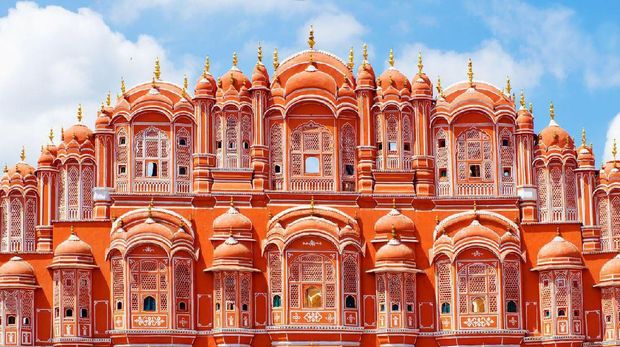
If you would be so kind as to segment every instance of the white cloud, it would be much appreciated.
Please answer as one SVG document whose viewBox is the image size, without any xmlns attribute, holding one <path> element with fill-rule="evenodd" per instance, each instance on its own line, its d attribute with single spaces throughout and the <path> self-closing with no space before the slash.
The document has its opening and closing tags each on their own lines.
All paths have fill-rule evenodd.
<svg viewBox="0 0 620 347">
<path fill-rule="evenodd" d="M 604 150 L 603 162 L 606 162 L 612 159 L 612 153 L 611 155 L 612 145 L 615 138 L 618 147 L 620 144 L 620 112 L 610 121 L 606 137 L 606 142 Z M 620 157 L 617 158 L 620 159 Z"/>
<path fill-rule="evenodd" d="M 334 53 L 340 57 L 347 57 L 351 45 L 355 48 L 361 47 L 363 40 L 363 35 L 368 31 L 357 19 L 350 14 L 342 12 L 333 12 L 329 13 L 323 13 L 308 20 L 302 27 L 298 28 L 298 41 L 303 48 L 307 47 L 308 34 L 310 25 L 313 25 L 315 33 L 316 48 Z"/>
<path fill-rule="evenodd" d="M 118 92 L 120 77 L 124 76 L 129 86 L 149 79 L 152 73 L 154 59 L 158 56 L 162 64 L 162 76 L 168 80 L 181 82 L 182 74 L 168 61 L 166 53 L 156 40 L 148 36 L 141 36 L 135 41 L 130 41 L 121 34 L 111 30 L 97 13 L 84 8 L 73 12 L 57 6 L 40 7 L 32 2 L 20 2 L 0 19 L 0 65 L 3 71 L 0 75 L 0 146 L 0 163 L 11 164 L 18 160 L 19 148 L 26 146 L 28 161 L 34 165 L 38 157 L 40 145 L 44 144 L 50 127 L 54 127 L 57 135 L 61 125 L 67 127 L 75 123 L 75 111 L 78 103 L 83 103 L 86 113 L 84 122 L 93 128 L 96 112 L 107 91 Z"/>
<path fill-rule="evenodd" d="M 427 47 L 421 44 L 410 44 L 401 49 L 401 54 L 396 53 L 396 66 L 409 77 L 413 76 L 417 71 L 418 52 L 422 53 L 425 73 L 435 81 L 440 75 L 444 89 L 455 82 L 467 80 L 467 59 L 471 58 L 473 63 L 474 79 L 486 81 L 492 83 L 501 89 L 505 86 L 506 76 L 510 76 L 512 86 L 523 88 L 533 87 L 539 84 L 542 74 L 542 67 L 534 61 L 518 61 L 495 40 L 484 41 L 479 48 L 468 52 L 446 51 Z"/>
</svg>

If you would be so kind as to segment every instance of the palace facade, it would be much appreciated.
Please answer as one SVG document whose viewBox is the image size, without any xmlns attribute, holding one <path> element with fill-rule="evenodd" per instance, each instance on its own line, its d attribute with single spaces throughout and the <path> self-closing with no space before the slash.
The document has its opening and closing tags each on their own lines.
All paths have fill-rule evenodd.
<svg viewBox="0 0 620 347">
<path fill-rule="evenodd" d="M 399 346 L 620 346 L 620 159 L 597 166 L 584 132 L 580 146 L 557 122 L 551 105 L 549 125 L 536 135 L 533 114 L 522 93 L 516 99 L 508 82 L 504 90 L 474 78 L 474 69 L 470 60 L 465 81 L 444 89 L 428 80 L 420 56 L 417 74 L 409 78 L 395 68 L 391 51 L 388 69 L 376 75 L 364 49 L 363 60 L 355 70 L 352 50 L 347 61 L 315 48 L 312 33 L 308 48 L 280 62 L 276 50 L 271 73 L 262 62 L 262 50 L 249 78 L 237 66 L 236 53 L 230 70 L 217 78 L 210 74 L 208 61 L 193 91 L 161 79 L 158 61 L 151 81 L 127 89 L 123 81 L 119 96 L 102 104 L 92 129 L 82 122 L 81 107 L 77 123 L 64 131 L 56 142 L 52 132 L 34 168 L 24 160 L 5 168 L 0 184 L 0 346 L 106 347 L 111 346 Z"/>
</svg>

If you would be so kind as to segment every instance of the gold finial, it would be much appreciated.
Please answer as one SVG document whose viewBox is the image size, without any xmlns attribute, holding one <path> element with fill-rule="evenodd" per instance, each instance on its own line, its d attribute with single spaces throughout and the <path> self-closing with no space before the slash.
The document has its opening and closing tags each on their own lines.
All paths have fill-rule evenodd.
<svg viewBox="0 0 620 347">
<path fill-rule="evenodd" d="M 230 76 L 230 84 L 234 86 L 235 82 L 235 79 L 233 74 L 231 71 Z"/>
<path fill-rule="evenodd" d="M 393 49 L 390 49 L 388 61 L 391 68 L 392 67 L 394 66 L 394 56 Z"/>
<path fill-rule="evenodd" d="M 81 104 L 78 105 L 77 114 L 77 119 L 80 124 L 81 122 L 83 117 L 83 113 L 82 106 Z"/>
<path fill-rule="evenodd" d="M 209 56 L 206 56 L 205 59 L 204 67 L 203 72 L 203 77 L 205 77 L 209 74 L 210 66 L 210 61 Z"/>
<path fill-rule="evenodd" d="M 473 69 L 473 64 L 471 58 L 468 59 L 467 68 L 467 73 L 468 81 L 470 86 L 473 86 L 473 80 L 474 76 Z"/>
<path fill-rule="evenodd" d="M 526 105 L 525 100 L 524 92 L 525 91 L 521 90 L 520 95 L 520 104 L 521 108 L 525 109 Z"/>
<path fill-rule="evenodd" d="M 235 67 L 237 67 L 238 61 L 238 57 L 236 52 L 233 52 L 232 62 L 232 66 Z"/>
<path fill-rule="evenodd" d="M 188 84 L 188 78 L 186 74 L 184 74 L 183 87 L 183 93 L 185 94 L 187 92 Z"/>
<path fill-rule="evenodd" d="M 612 144 L 612 151 L 611 151 L 613 158 L 614 162 L 616 161 L 617 149 L 616 139 L 614 137 Z"/>
<path fill-rule="evenodd" d="M 106 96 L 106 104 L 109 108 L 111 105 L 111 93 L 109 90 Z"/>
<path fill-rule="evenodd" d="M 473 209 L 474 213 L 477 213 L 477 203 L 474 199 L 473 205 Z"/>
<path fill-rule="evenodd" d="M 104 111 L 105 107 L 104 102 L 101 102 L 100 111 L 102 114 Z"/>
<path fill-rule="evenodd" d="M 310 204 L 311 210 L 312 215 L 314 212 L 315 201 L 314 200 L 314 195 L 312 195 L 311 198 Z"/>
<path fill-rule="evenodd" d="M 363 58 L 365 64 L 368 60 L 368 46 L 365 42 L 363 45 Z"/>
<path fill-rule="evenodd" d="M 315 42 L 313 26 L 311 24 L 310 28 L 309 35 L 307 43 L 308 43 L 310 49 L 313 50 L 314 48 Z"/>
<path fill-rule="evenodd" d="M 552 101 L 550 103 L 549 111 L 550 115 L 550 119 L 553 120 L 554 120 L 555 116 L 554 105 Z"/>
<path fill-rule="evenodd" d="M 419 51 L 418 54 L 418 63 L 417 65 L 418 69 L 418 73 L 421 74 L 423 73 L 423 63 L 421 51 Z"/>
<path fill-rule="evenodd" d="M 4 173 L 7 173 L 8 171 L 8 167 L 6 163 L 5 164 L 3 170 Z"/>
<path fill-rule="evenodd" d="M 396 200 L 394 197 L 392 200 L 392 208 L 395 209 L 396 209 Z"/>
<path fill-rule="evenodd" d="M 277 48 L 274 48 L 273 57 L 273 65 L 275 71 L 279 66 L 279 61 L 278 52 Z"/>
<path fill-rule="evenodd" d="M 50 141 L 50 143 L 53 143 L 54 137 L 54 133 L 52 128 L 51 127 L 49 133 L 48 137 Z"/>
<path fill-rule="evenodd" d="M 154 75 L 152 78 L 152 83 L 151 81 L 152 88 L 156 88 L 157 87 L 156 83 L 156 79 Z"/>
<path fill-rule="evenodd" d="M 70 231 L 71 235 L 76 235 L 75 228 L 74 230 L 74 225 L 72 225 L 74 224 L 70 225 Z"/>
<path fill-rule="evenodd" d="M 391 231 L 392 240 L 393 239 L 397 239 L 397 235 L 394 224 L 392 224 Z"/>
<path fill-rule="evenodd" d="M 586 132 L 585 128 L 582 128 L 582 132 L 581 136 L 582 146 L 586 146 L 587 137 L 586 136 Z"/>
<path fill-rule="evenodd" d="M 354 67 L 354 49 L 352 46 L 349 51 L 348 62 L 347 67 L 352 71 Z"/>
<path fill-rule="evenodd" d="M 121 92 L 123 95 L 126 91 L 126 87 L 125 82 L 123 77 L 121 77 Z"/>
<path fill-rule="evenodd" d="M 439 96 L 443 98 L 444 97 L 443 90 L 441 85 L 441 81 L 439 75 L 438 77 L 436 87 L 437 90 L 439 94 Z"/>
<path fill-rule="evenodd" d="M 25 148 L 23 145 L 20 153 L 20 158 L 22 162 L 24 162 L 26 158 L 25 149 Z"/>
<path fill-rule="evenodd" d="M 533 114 L 533 104 L 531 101 L 529 104 L 529 110 L 530 114 Z"/>
<path fill-rule="evenodd" d="M 160 63 L 159 57 L 157 57 L 155 61 L 154 76 L 155 79 L 158 80 L 159 80 L 161 76 L 161 72 Z"/>
<path fill-rule="evenodd" d="M 558 225 L 556 228 L 556 235 L 561 237 L 561 233 L 560 228 Z"/>
<path fill-rule="evenodd" d="M 64 138 L 64 127 L 61 127 L 61 142 Z"/>
<path fill-rule="evenodd" d="M 263 53 L 261 44 L 259 42 L 257 50 L 257 55 L 258 63 L 262 64 Z"/>
<path fill-rule="evenodd" d="M 217 84 L 218 88 L 222 88 L 222 82 L 221 77 L 218 77 L 217 82 Z"/>
<path fill-rule="evenodd" d="M 148 211 L 148 217 L 151 218 L 152 218 L 152 209 L 154 205 L 154 200 L 155 199 L 151 198 L 147 209 Z"/>
<path fill-rule="evenodd" d="M 440 220 L 438 216 L 436 214 L 435 218 L 435 222 L 437 226 L 438 225 L 440 224 Z"/>
<path fill-rule="evenodd" d="M 510 96 L 512 91 L 511 83 L 510 78 L 511 77 L 507 75 L 506 78 L 506 82 L 505 91 L 506 95 Z"/>
<path fill-rule="evenodd" d="M 230 198 L 230 207 L 234 207 L 234 199 L 232 195 Z"/>
</svg>

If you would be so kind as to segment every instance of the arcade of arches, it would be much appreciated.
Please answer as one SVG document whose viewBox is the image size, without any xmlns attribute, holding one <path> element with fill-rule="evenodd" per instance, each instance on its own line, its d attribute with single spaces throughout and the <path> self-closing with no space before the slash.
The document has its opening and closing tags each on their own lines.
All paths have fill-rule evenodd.
<svg viewBox="0 0 620 347">
<path fill-rule="evenodd" d="M 118 98 L 109 96 L 98 112 L 93 130 L 83 123 L 80 107 L 77 124 L 63 130 L 59 142 L 51 133 L 34 168 L 26 162 L 25 152 L 17 164 L 5 167 L 0 183 L 0 346 L 110 347 L 115 346 L 464 346 L 620 346 L 620 231 L 620 160 L 608 161 L 598 168 L 584 132 L 580 146 L 559 124 L 551 105 L 549 125 L 536 135 L 533 115 L 522 94 L 516 98 L 508 84 L 504 90 L 474 78 L 473 63 L 468 63 L 466 80 L 444 89 L 430 81 L 419 58 L 418 72 L 410 79 L 394 67 L 395 56 L 390 52 L 388 69 L 376 76 L 364 50 L 356 70 L 353 51 L 347 61 L 315 48 L 313 39 L 310 48 L 281 61 L 274 51 L 273 71 L 262 63 L 262 51 L 249 78 L 238 67 L 235 53 L 231 69 L 218 78 L 210 74 L 208 61 L 193 91 L 161 79 L 159 61 L 149 81 L 127 89 L 123 81 Z"/>
</svg>

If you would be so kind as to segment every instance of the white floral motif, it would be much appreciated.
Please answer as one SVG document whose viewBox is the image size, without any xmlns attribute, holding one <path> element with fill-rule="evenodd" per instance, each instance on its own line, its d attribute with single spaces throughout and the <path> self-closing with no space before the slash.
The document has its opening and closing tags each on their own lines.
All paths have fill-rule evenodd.
<svg viewBox="0 0 620 347">
<path fill-rule="evenodd" d="M 494 322 L 493 318 L 487 317 L 481 317 L 471 318 L 471 317 L 466 320 L 465 319 L 464 324 L 468 327 L 487 327 L 491 326 Z"/>
<path fill-rule="evenodd" d="M 308 246 L 313 247 L 317 246 L 322 245 L 322 242 L 313 240 L 309 240 L 311 241 L 303 242 L 303 245 L 307 245 Z"/>
<path fill-rule="evenodd" d="M 316 312 L 309 312 L 304 315 L 304 319 L 308 322 L 316 323 L 321 321 L 320 320 L 322 319 L 322 315 L 320 313 Z"/>
<path fill-rule="evenodd" d="M 134 321 L 138 326 L 153 327 L 159 327 L 163 325 L 164 323 L 163 319 L 160 317 L 146 317 L 138 316 Z"/>
</svg>

